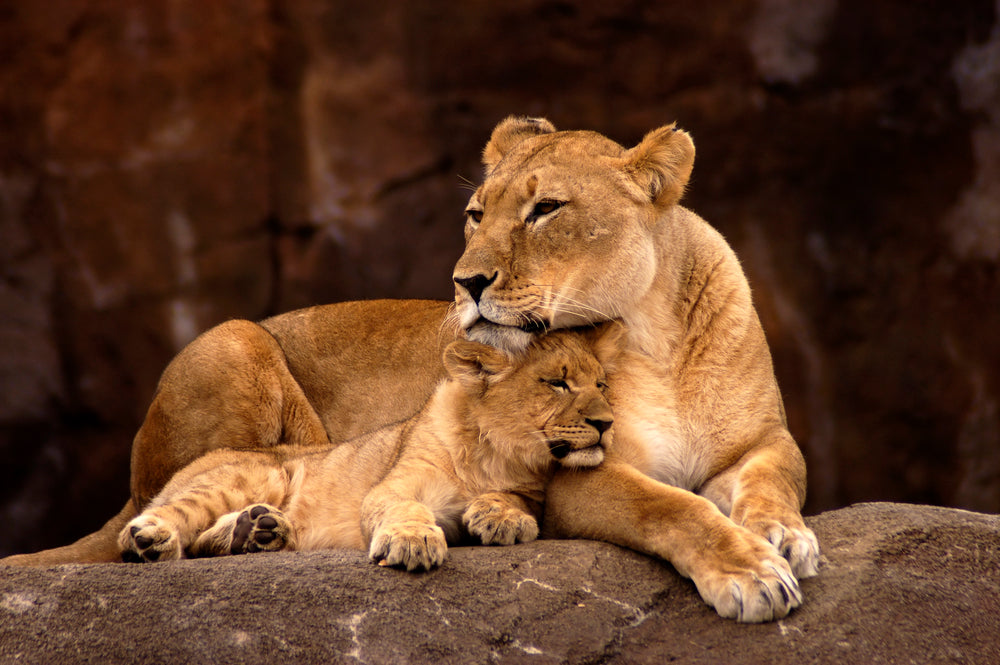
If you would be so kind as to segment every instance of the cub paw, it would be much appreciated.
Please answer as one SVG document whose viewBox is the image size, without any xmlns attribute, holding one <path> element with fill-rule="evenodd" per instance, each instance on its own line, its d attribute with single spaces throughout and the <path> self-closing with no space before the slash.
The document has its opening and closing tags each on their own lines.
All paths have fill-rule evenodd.
<svg viewBox="0 0 1000 665">
<path fill-rule="evenodd" d="M 702 598 L 716 609 L 720 616 L 748 623 L 755 623 L 781 619 L 802 603 L 802 595 L 796 578 L 789 564 L 770 543 L 750 531 L 734 525 L 734 529 L 724 547 L 705 556 L 691 576 Z"/>
<path fill-rule="evenodd" d="M 470 534 L 477 537 L 486 545 L 511 545 L 517 542 L 529 542 L 538 538 L 538 525 L 535 517 L 498 499 L 480 497 L 473 500 L 463 515 L 463 522 Z"/>
<path fill-rule="evenodd" d="M 172 525 L 157 517 L 140 515 L 127 524 L 118 537 L 122 561 L 128 563 L 140 563 L 179 559 L 182 558 L 182 549 L 178 532 Z"/>
<path fill-rule="evenodd" d="M 404 567 L 408 571 L 430 570 L 440 565 L 446 559 L 447 543 L 442 529 L 436 525 L 423 523 L 402 523 L 388 525 L 380 528 L 374 533 L 369 551 L 370 558 L 379 565 Z"/>
<path fill-rule="evenodd" d="M 230 554 L 253 553 L 267 551 L 278 551 L 284 549 L 291 538 L 292 529 L 289 520 L 277 509 L 266 504 L 256 504 L 241 512 L 233 525 Z"/>
</svg>

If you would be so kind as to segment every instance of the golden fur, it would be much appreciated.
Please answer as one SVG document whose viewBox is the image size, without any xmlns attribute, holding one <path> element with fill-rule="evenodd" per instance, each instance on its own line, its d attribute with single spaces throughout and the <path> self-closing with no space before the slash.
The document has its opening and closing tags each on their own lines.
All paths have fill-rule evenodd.
<svg viewBox="0 0 1000 665">
<path fill-rule="evenodd" d="M 539 339 L 515 357 L 477 342 L 454 341 L 443 352 L 448 375 L 415 417 L 343 444 L 325 447 L 281 446 L 263 451 L 216 450 L 202 456 L 176 474 L 143 512 L 123 527 L 118 540 L 123 559 L 138 562 L 288 549 L 368 548 L 372 560 L 413 570 L 430 569 L 442 563 L 448 546 L 469 533 L 485 544 L 512 544 L 536 539 L 545 486 L 557 461 L 564 467 L 584 468 L 598 465 L 611 438 L 612 411 L 607 399 L 604 367 L 617 353 L 621 327 L 609 324 L 582 332 L 558 331 Z"/>
<path fill-rule="evenodd" d="M 558 471 L 548 489 L 543 528 L 548 535 L 599 538 L 662 557 L 693 579 L 701 595 L 722 614 L 751 622 L 781 617 L 799 602 L 783 592 L 787 577 L 815 575 L 819 557 L 817 542 L 799 514 L 805 494 L 805 464 L 787 427 L 766 341 L 739 263 L 724 239 L 700 217 L 678 204 L 694 163 L 691 137 L 671 124 L 651 132 L 630 150 L 594 132 L 557 132 L 546 119 L 509 118 L 498 125 L 483 153 L 487 176 L 467 207 L 466 248 L 455 269 L 455 304 L 420 301 L 381 301 L 321 306 L 279 316 L 260 323 L 233 321 L 207 332 L 179 354 L 167 369 L 133 446 L 132 499 L 102 530 L 65 548 L 7 559 L 8 563 L 35 564 L 116 559 L 118 531 L 159 491 L 173 473 L 211 449 L 325 444 L 354 436 L 415 413 L 445 373 L 440 361 L 442 347 L 458 335 L 503 348 L 520 348 L 542 330 L 619 318 L 627 329 L 626 348 L 609 380 L 617 430 L 607 463 L 588 471 Z"/>
</svg>

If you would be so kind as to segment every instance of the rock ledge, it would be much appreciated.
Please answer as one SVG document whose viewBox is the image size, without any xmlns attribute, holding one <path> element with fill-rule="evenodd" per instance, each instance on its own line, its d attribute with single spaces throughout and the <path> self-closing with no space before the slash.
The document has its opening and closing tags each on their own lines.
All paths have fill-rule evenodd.
<svg viewBox="0 0 1000 665">
<path fill-rule="evenodd" d="M 420 576 L 372 566 L 359 551 L 337 551 L 264 555 L 146 565 L 68 565 L 42 569 L 0 568 L 0 662 L 35 663 L 134 662 L 457 663 L 514 662 L 537 663 L 942 663 L 1000 663 L 1000 517 L 949 509 L 884 503 L 858 505 L 809 518 L 825 554 L 820 576 L 802 582 L 807 603 L 781 622 L 743 626 L 718 618 L 669 565 L 611 545 L 584 541 L 547 541 L 506 548 L 454 548 L 442 569 Z"/>
</svg>

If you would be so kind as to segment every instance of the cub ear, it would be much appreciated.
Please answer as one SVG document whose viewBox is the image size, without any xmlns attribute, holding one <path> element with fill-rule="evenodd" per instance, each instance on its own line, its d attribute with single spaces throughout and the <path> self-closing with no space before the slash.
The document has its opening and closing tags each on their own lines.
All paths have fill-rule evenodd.
<svg viewBox="0 0 1000 665">
<path fill-rule="evenodd" d="M 517 144 L 529 137 L 556 132 L 555 126 L 545 118 L 535 118 L 519 116 L 509 116 L 498 124 L 494 129 L 490 139 L 483 151 L 482 160 L 488 175 L 507 153 Z"/>
<path fill-rule="evenodd" d="M 451 378 L 457 381 L 467 388 L 482 389 L 489 380 L 501 374 L 511 366 L 511 361 L 506 354 L 496 348 L 476 342 L 464 340 L 458 340 L 449 344 L 444 351 L 443 362 L 447 371 Z"/>
<path fill-rule="evenodd" d="M 626 152 L 624 159 L 624 170 L 649 196 L 651 201 L 659 207 L 667 207 L 678 202 L 682 196 L 691 174 L 693 167 L 695 152 L 693 141 L 687 132 L 676 128 L 676 122 L 649 132 L 638 145 Z"/>
<path fill-rule="evenodd" d="M 614 320 L 599 324 L 584 333 L 586 338 L 590 345 L 595 357 L 608 372 L 613 371 L 615 361 L 624 349 L 626 342 L 626 328 L 620 321 Z"/>
</svg>

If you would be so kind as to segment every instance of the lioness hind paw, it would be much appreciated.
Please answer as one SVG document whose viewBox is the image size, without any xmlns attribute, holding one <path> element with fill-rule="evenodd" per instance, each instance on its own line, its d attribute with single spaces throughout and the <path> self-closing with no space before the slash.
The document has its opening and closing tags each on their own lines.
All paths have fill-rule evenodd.
<svg viewBox="0 0 1000 665">
<path fill-rule="evenodd" d="M 256 504 L 242 511 L 237 518 L 233 527 L 230 549 L 231 554 L 255 553 L 265 551 L 279 551 L 287 546 L 291 538 L 291 524 L 279 510 L 266 504 Z"/>
</svg>

